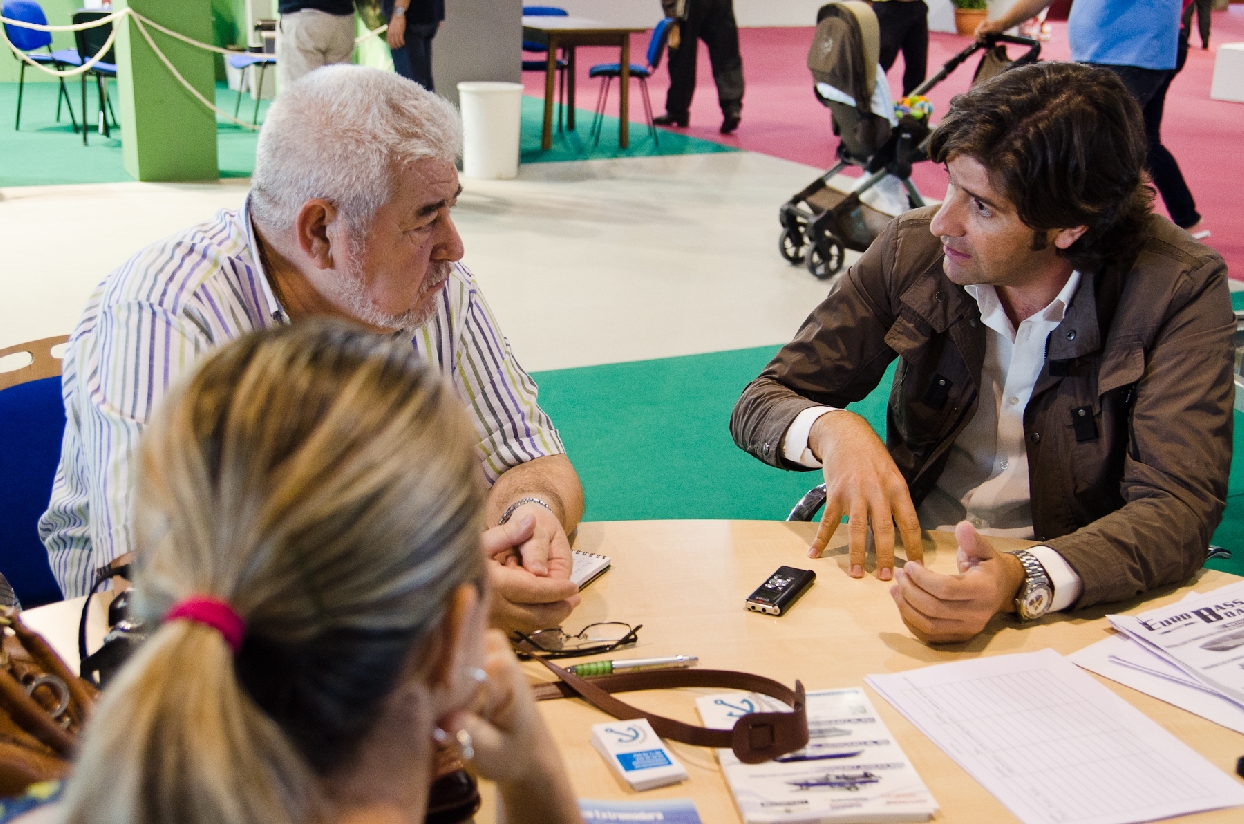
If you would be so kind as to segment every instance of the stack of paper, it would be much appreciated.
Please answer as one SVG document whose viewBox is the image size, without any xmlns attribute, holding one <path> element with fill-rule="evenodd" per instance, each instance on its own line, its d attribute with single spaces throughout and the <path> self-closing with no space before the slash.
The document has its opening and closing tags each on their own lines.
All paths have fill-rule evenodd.
<svg viewBox="0 0 1244 824">
<path fill-rule="evenodd" d="M 1057 653 L 1047 650 L 961 661 L 894 674 L 869 676 L 866 681 L 1026 824 L 1129 824 L 1244 804 L 1244 787 Z"/>
<path fill-rule="evenodd" d="M 1083 668 L 1238 732 L 1244 733 L 1244 706 L 1187 674 L 1182 668 L 1125 633 L 1118 632 L 1067 657 Z M 1194 601 L 1206 597 L 1199 593 L 1192 593 L 1186 598 Z M 1215 599 L 1219 593 L 1210 593 Z"/>
<path fill-rule="evenodd" d="M 856 822 L 915 822 L 928 820 L 937 809 L 937 804 L 861 689 L 807 692 L 807 712 L 810 740 L 806 748 L 773 761 L 751 765 L 741 763 L 730 749 L 717 749 L 717 756 L 745 824 Z M 751 712 L 788 710 L 786 706 L 771 698 L 757 694 L 729 693 L 697 698 L 697 708 L 706 726 L 729 730 L 740 716 Z"/>
<path fill-rule="evenodd" d="M 1176 671 L 1172 677 L 1184 676 L 1183 680 L 1189 681 L 1244 708 L 1244 581 L 1206 593 L 1190 596 L 1173 605 L 1152 610 L 1135 616 L 1109 615 L 1112 625 Z"/>
</svg>

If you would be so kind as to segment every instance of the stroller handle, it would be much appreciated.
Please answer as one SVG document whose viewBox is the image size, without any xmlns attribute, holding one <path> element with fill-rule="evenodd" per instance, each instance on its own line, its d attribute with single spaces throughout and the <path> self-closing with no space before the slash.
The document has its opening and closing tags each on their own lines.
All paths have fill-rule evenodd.
<svg viewBox="0 0 1244 824">
<path fill-rule="evenodd" d="M 1038 61 L 1042 45 L 1036 39 L 1004 34 L 987 34 L 983 40 L 975 40 L 966 48 L 949 59 L 937 74 L 927 80 L 912 91 L 911 95 L 922 95 L 940 83 L 963 63 L 978 51 L 992 48 L 999 43 L 1007 43 L 1025 46 L 1029 49 L 1025 54 L 1013 61 L 1013 65 L 1021 65 Z"/>
</svg>

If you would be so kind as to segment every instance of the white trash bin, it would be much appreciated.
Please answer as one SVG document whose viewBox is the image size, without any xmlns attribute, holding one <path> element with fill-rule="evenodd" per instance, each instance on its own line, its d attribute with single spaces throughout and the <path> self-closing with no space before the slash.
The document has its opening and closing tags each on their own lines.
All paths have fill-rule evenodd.
<svg viewBox="0 0 1244 824">
<path fill-rule="evenodd" d="M 518 83 L 498 82 L 459 82 L 458 86 L 464 131 L 463 175 L 467 177 L 483 179 L 512 179 L 517 176 L 521 127 L 522 85 Z"/>
</svg>

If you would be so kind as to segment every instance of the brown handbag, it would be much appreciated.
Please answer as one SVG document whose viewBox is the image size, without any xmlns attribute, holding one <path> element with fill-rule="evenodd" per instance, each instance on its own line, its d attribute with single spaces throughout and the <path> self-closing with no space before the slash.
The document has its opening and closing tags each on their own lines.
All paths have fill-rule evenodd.
<svg viewBox="0 0 1244 824">
<path fill-rule="evenodd" d="M 0 608 L 0 767 L 0 796 L 16 796 L 32 783 L 63 778 L 68 772 L 78 738 L 98 694 L 95 688 L 72 673 L 63 661 L 42 637 L 24 626 L 14 608 Z"/>
</svg>

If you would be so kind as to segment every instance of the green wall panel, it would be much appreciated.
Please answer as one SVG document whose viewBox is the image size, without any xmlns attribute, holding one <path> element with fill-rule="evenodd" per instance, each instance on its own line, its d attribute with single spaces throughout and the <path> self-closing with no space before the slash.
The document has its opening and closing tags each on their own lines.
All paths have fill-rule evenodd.
<svg viewBox="0 0 1244 824">
<path fill-rule="evenodd" d="M 142 181 L 192 181 L 218 178 L 216 129 L 215 115 L 176 79 L 142 36 L 131 19 L 120 29 L 117 42 L 119 111 L 125 171 Z M 208 4 L 181 0 L 115 0 L 114 7 L 129 7 L 158 23 L 203 43 L 213 41 L 212 13 Z M 186 80 L 208 100 L 215 99 L 214 54 L 153 31 L 152 39 Z"/>
</svg>

